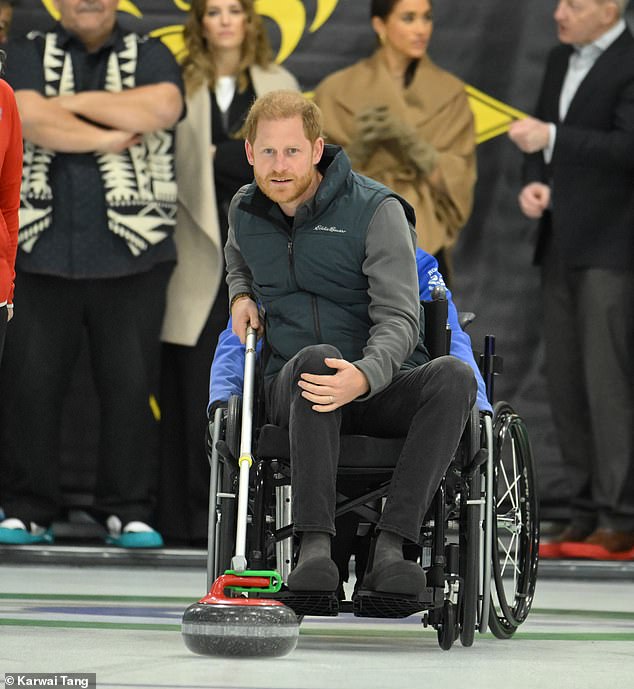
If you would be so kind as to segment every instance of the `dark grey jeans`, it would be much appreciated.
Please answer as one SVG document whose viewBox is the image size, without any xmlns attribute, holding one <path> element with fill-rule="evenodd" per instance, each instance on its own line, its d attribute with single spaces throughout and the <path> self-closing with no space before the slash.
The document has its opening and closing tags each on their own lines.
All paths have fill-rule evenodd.
<svg viewBox="0 0 634 689">
<path fill-rule="evenodd" d="M 418 541 L 421 524 L 439 484 L 453 457 L 476 396 L 475 378 L 469 366 L 451 356 L 440 357 L 423 366 L 397 374 L 390 385 L 366 401 L 353 402 L 330 413 L 312 411 L 311 402 L 303 398 L 297 383 L 302 372 L 322 374 L 334 373 L 324 363 L 324 357 L 342 357 L 337 349 L 329 345 L 315 345 L 303 349 L 283 367 L 277 376 L 266 383 L 266 404 L 268 417 L 274 424 L 289 428 L 291 460 L 292 512 L 296 532 L 317 531 L 335 534 L 336 477 L 341 433 L 354 433 L 390 437 L 407 437 L 394 472 L 385 506 L 378 528 L 396 533 L 412 541 Z"/>
</svg>

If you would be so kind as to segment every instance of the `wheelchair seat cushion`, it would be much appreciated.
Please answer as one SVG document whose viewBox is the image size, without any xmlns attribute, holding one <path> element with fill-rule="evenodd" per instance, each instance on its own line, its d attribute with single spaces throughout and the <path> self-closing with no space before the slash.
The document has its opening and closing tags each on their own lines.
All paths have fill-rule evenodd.
<svg viewBox="0 0 634 689">
<path fill-rule="evenodd" d="M 395 467 L 404 443 L 405 438 L 381 438 L 362 435 L 342 435 L 340 451 L 339 468 L 364 469 L 389 469 Z M 261 429 L 258 437 L 256 454 L 260 459 L 267 458 L 285 460 L 290 460 L 290 452 L 288 430 L 284 428 L 270 424 L 265 424 Z"/>
</svg>

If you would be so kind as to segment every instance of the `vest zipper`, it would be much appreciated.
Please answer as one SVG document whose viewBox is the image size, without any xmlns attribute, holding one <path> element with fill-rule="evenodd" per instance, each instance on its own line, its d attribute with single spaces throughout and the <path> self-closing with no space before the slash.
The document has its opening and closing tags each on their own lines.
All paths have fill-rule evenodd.
<svg viewBox="0 0 634 689">
<path fill-rule="evenodd" d="M 316 297 L 313 295 L 311 296 L 313 316 L 315 331 L 316 338 L 318 343 L 323 343 L 321 332 L 318 305 Z"/>
<path fill-rule="evenodd" d="M 315 333 L 318 342 L 322 342 L 320 323 L 317 301 L 314 295 L 311 297 L 313 318 Z M 290 271 L 295 285 L 300 289 L 296 278 L 294 266 L 293 239 L 292 235 L 287 242 L 287 252 Z"/>
<path fill-rule="evenodd" d="M 288 256 L 289 268 L 293 280 L 296 286 L 298 285 L 295 273 L 294 263 L 293 244 L 293 237 L 289 237 L 287 244 L 287 252 Z"/>
</svg>

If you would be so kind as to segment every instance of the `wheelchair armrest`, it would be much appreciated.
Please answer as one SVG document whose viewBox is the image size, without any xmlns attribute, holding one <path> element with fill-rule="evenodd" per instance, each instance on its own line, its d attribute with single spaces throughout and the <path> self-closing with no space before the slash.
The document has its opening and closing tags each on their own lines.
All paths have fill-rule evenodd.
<svg viewBox="0 0 634 689">
<path fill-rule="evenodd" d="M 215 400 L 210 406 L 208 410 L 208 420 L 212 423 L 215 417 L 215 413 L 217 409 L 227 409 L 228 405 L 228 400 Z"/>
<path fill-rule="evenodd" d="M 423 309 L 424 315 L 425 330 L 424 335 L 424 343 L 432 359 L 448 354 L 450 347 L 451 330 L 448 327 L 448 303 L 446 298 L 442 298 L 442 293 L 441 296 L 431 301 L 422 301 L 421 305 Z"/>
</svg>

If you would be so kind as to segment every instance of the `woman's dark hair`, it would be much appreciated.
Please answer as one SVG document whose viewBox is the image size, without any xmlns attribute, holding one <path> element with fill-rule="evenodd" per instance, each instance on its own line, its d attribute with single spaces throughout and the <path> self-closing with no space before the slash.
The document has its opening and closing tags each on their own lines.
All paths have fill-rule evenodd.
<svg viewBox="0 0 634 689">
<path fill-rule="evenodd" d="M 370 13 L 370 17 L 378 17 L 383 20 L 387 19 L 393 10 L 395 5 L 400 1 L 398 0 L 371 0 Z M 430 1 L 431 6 L 431 0 Z"/>
<path fill-rule="evenodd" d="M 1 78 L 4 74 L 6 61 L 6 53 L 5 51 L 0 49 L 0 76 Z"/>
<path fill-rule="evenodd" d="M 381 19 L 385 20 L 389 15 L 392 11 L 394 7 L 399 0 L 371 0 L 370 15 L 372 17 L 378 17 Z"/>
</svg>

